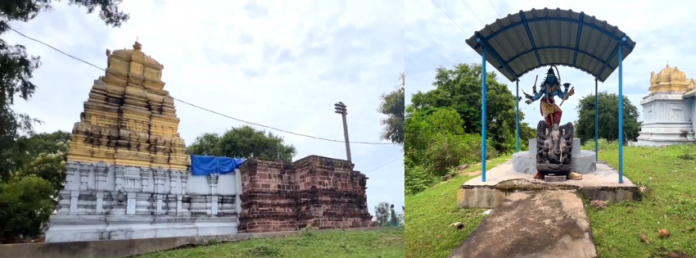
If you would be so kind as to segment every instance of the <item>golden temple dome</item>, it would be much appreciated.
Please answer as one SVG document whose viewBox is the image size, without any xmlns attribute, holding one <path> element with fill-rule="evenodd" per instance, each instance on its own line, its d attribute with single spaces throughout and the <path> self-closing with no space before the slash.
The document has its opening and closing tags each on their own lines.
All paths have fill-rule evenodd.
<svg viewBox="0 0 696 258">
<path fill-rule="evenodd" d="M 653 71 L 651 74 L 650 86 L 649 90 L 653 93 L 662 92 L 686 92 L 693 89 L 696 83 L 693 79 L 687 79 L 686 74 L 678 69 L 677 67 L 670 67 L 668 63 L 663 70 L 656 74 Z"/>
<path fill-rule="evenodd" d="M 135 85 L 143 85 L 151 89 L 163 90 L 165 83 L 161 81 L 162 75 L 163 65 L 153 58 L 147 55 L 142 52 L 142 45 L 136 41 L 133 46 L 133 49 L 126 49 L 111 51 L 107 49 L 106 54 L 108 58 L 107 69 L 107 73 L 103 80 L 109 84 L 119 86 L 126 86 L 130 82 Z"/>
</svg>

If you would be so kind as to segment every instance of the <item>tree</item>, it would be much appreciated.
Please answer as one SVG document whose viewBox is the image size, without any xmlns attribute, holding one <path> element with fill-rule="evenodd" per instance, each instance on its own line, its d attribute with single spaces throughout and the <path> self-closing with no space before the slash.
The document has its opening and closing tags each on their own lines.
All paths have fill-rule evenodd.
<svg viewBox="0 0 696 258">
<path fill-rule="evenodd" d="M 381 120 L 381 124 L 384 126 L 384 130 L 382 134 L 382 139 L 389 140 L 395 143 L 403 145 L 404 141 L 405 103 L 405 88 L 404 73 L 400 73 L 400 77 L 401 87 L 380 97 L 381 101 L 378 111 L 388 117 Z"/>
<path fill-rule="evenodd" d="M 284 161 L 291 162 L 296 152 L 295 146 L 289 145 L 284 145 L 283 138 L 262 130 L 257 130 L 249 126 L 243 126 L 241 127 L 234 127 L 220 136 L 216 134 L 212 134 L 208 133 L 198 137 L 187 149 L 188 154 L 200 155 L 222 156 L 236 158 L 246 158 L 252 155 L 258 158 L 268 160 L 276 160 L 280 155 L 280 160 Z"/>
<path fill-rule="evenodd" d="M 15 238 L 20 235 L 32 237 L 41 234 L 42 225 L 47 222 L 54 208 L 54 200 L 50 197 L 54 194 L 54 190 L 49 182 L 40 178 L 33 176 L 15 177 L 7 182 L 0 183 L 0 243 L 6 242 L 4 237 Z"/>
<path fill-rule="evenodd" d="M 382 202 L 375 206 L 375 213 L 376 225 L 379 226 L 387 226 L 390 220 L 390 204 L 386 202 Z"/>
<path fill-rule="evenodd" d="M 598 138 L 602 138 L 611 141 L 618 140 L 618 94 L 605 92 L 599 92 L 598 98 L 599 110 L 599 133 Z M 582 143 L 595 137 L 595 95 L 587 95 L 580 100 L 576 109 L 579 113 L 578 120 L 574 122 L 576 136 L 580 138 Z M 630 101 L 626 96 L 623 96 L 623 128 L 625 141 L 633 141 L 637 138 L 642 123 L 638 121 L 639 111 Z"/>
<path fill-rule="evenodd" d="M 40 66 L 40 58 L 36 56 L 28 56 L 25 47 L 21 45 L 10 45 L 4 40 L 0 38 L 0 177 L 0 181 L 5 181 L 10 179 L 12 171 L 18 169 L 15 155 L 22 152 L 15 151 L 19 148 L 17 139 L 23 135 L 29 135 L 33 132 L 32 124 L 40 121 L 31 118 L 27 115 L 15 113 L 11 107 L 14 103 L 15 96 L 28 101 L 38 87 L 30 81 L 33 76 L 33 72 Z M 10 30 L 9 22 L 16 21 L 26 22 L 34 18 L 41 12 L 51 10 L 52 0 L 5 0 L 0 5 L 0 36 Z M 80 0 L 69 0 L 68 4 L 86 7 L 88 13 L 93 13 L 98 7 L 100 18 L 108 25 L 118 27 L 129 19 L 129 15 L 118 10 L 119 0 L 102 0 L 98 1 Z"/>
<path fill-rule="evenodd" d="M 40 234 L 41 226 L 47 221 L 53 209 L 54 201 L 50 196 L 56 192 L 54 187 L 63 188 L 55 182 L 62 181 L 59 161 L 65 158 L 57 152 L 54 156 L 47 154 L 37 160 L 32 155 L 42 156 L 40 153 L 53 150 L 43 148 L 35 141 L 29 139 L 33 134 L 33 124 L 41 122 L 24 114 L 15 113 L 12 107 L 16 97 L 29 101 L 38 86 L 31 82 L 34 71 L 40 67 L 40 57 L 28 55 L 24 46 L 16 44 L 12 46 L 0 37 L 0 234 L 8 230 L 10 236 L 26 235 L 30 236 Z M 4 0 L 0 6 L 0 36 L 10 30 L 9 22 L 15 21 L 28 22 L 40 13 L 51 9 L 52 0 Z M 130 17 L 118 9 L 119 0 L 69 0 L 68 4 L 86 7 L 89 14 L 98 8 L 100 17 L 107 25 L 118 27 Z M 56 151 L 62 147 L 56 146 Z"/>
<path fill-rule="evenodd" d="M 482 67 L 478 64 L 471 65 L 459 64 L 450 69 L 440 67 L 436 69 L 437 72 L 433 84 L 436 88 L 425 93 L 419 92 L 413 95 L 410 107 L 415 111 L 421 111 L 427 114 L 432 113 L 434 109 L 447 107 L 455 110 L 464 122 L 463 129 L 468 134 L 481 135 L 481 83 Z M 516 101 L 515 97 L 508 89 L 506 85 L 497 82 L 495 73 L 487 73 L 487 138 L 498 152 L 507 153 L 515 150 L 515 130 L 516 116 L 515 111 Z M 521 131 L 520 139 L 527 139 L 533 137 L 533 134 L 523 135 L 534 131 L 525 123 L 520 123 Z M 524 113 L 520 111 L 520 120 L 524 120 Z"/>
</svg>

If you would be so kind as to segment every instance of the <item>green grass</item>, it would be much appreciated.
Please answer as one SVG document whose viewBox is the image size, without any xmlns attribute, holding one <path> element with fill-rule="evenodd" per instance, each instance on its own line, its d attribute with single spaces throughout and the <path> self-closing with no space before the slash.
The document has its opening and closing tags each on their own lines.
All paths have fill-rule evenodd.
<svg viewBox="0 0 696 258">
<path fill-rule="evenodd" d="M 617 203 L 610 204 L 608 209 L 600 211 L 589 208 L 588 213 L 598 253 L 601 258 L 626 257 L 662 257 L 673 251 L 696 258 L 696 145 L 660 148 L 624 147 L 624 174 L 633 182 L 648 189 L 642 201 Z M 407 196 L 405 200 L 408 211 L 406 215 L 406 257 L 414 258 L 427 257 L 447 257 L 479 224 L 486 217 L 481 214 L 485 209 L 457 209 L 456 204 L 456 191 L 459 186 L 472 177 L 460 176 L 415 195 Z M 618 170 L 618 149 L 617 144 L 600 142 L 600 160 L 605 160 Z M 511 156 L 505 156 L 487 162 L 489 168 L 508 160 Z M 658 229 L 667 229 L 671 234 L 670 238 L 658 239 Z M 460 231 L 448 226 L 454 222 L 461 222 L 466 226 Z M 640 234 L 649 236 L 650 245 L 640 242 Z M 480 166 L 469 168 L 470 171 L 480 170 Z M 588 150 L 594 150 L 594 146 L 586 146 Z"/>
<path fill-rule="evenodd" d="M 626 202 L 611 204 L 607 210 L 599 211 L 589 208 L 588 213 L 598 253 L 602 257 L 640 257 L 661 256 L 671 252 L 686 254 L 696 258 L 696 157 L 696 144 L 687 146 L 672 146 L 664 148 L 654 148 L 634 147 L 624 148 L 624 175 L 637 185 L 648 187 L 641 202 Z M 600 151 L 599 157 L 618 169 L 618 150 Z M 657 237 L 659 229 L 667 229 L 671 234 L 670 238 L 661 239 Z M 641 233 L 649 237 L 650 246 L 639 241 Z"/>
<path fill-rule="evenodd" d="M 460 175 L 417 194 L 404 197 L 407 209 L 405 216 L 406 224 L 405 235 L 406 257 L 410 258 L 433 257 L 446 257 L 475 229 L 485 216 L 480 214 L 486 210 L 480 209 L 458 209 L 456 202 L 456 193 L 459 186 L 473 177 Z M 487 169 L 511 159 L 511 155 L 496 158 L 487 162 Z M 455 222 L 461 222 L 465 225 L 461 231 L 449 226 Z M 480 165 L 471 167 L 464 172 L 473 172 L 481 169 Z"/>
<path fill-rule="evenodd" d="M 288 237 L 268 239 L 256 239 L 231 243 L 226 243 L 160 252 L 142 256 L 138 258 L 206 258 L 287 257 L 320 258 L 329 257 L 334 258 L 351 257 L 368 257 L 372 258 L 379 257 L 385 258 L 392 257 L 404 257 L 404 228 L 386 228 L 378 230 L 361 231 L 357 230 L 343 231 L 311 231 Z"/>
</svg>

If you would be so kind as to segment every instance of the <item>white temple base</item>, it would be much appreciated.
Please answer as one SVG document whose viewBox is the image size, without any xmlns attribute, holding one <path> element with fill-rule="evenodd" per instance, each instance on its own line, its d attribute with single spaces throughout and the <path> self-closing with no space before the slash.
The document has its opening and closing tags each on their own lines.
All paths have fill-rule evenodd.
<svg viewBox="0 0 696 258">
<path fill-rule="evenodd" d="M 206 217 L 190 218 L 165 215 L 161 216 L 141 215 L 110 215 L 106 216 L 94 215 L 53 215 L 52 219 L 54 224 L 46 233 L 46 242 L 63 242 L 109 240 L 155 238 L 182 237 L 237 234 L 238 221 L 236 217 Z"/>
<path fill-rule="evenodd" d="M 50 226 L 46 233 L 46 242 L 62 242 L 131 239 L 203 236 L 237 234 L 238 216 L 241 210 L 241 176 L 239 172 L 221 175 L 193 176 L 187 171 L 106 165 L 103 161 L 94 165 L 68 161 L 65 189 L 59 192 L 57 210 L 50 218 Z"/>
<path fill-rule="evenodd" d="M 693 100 L 689 99 L 683 99 L 683 93 L 655 93 L 645 97 L 641 102 L 643 109 L 643 116 L 644 120 L 636 142 L 630 144 L 633 146 L 648 146 L 652 147 L 667 146 L 671 145 L 696 143 L 694 136 L 693 126 Z"/>
</svg>

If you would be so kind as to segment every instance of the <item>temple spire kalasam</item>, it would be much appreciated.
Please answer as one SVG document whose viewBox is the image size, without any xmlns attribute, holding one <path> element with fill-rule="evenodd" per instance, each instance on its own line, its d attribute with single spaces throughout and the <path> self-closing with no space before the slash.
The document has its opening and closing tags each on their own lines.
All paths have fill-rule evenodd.
<svg viewBox="0 0 696 258">
<path fill-rule="evenodd" d="M 95 80 L 88 99 L 84 104 L 84 111 L 72 130 L 72 137 L 67 160 L 93 164 L 102 161 L 107 164 L 156 168 L 161 167 L 174 170 L 185 170 L 190 163 L 189 159 L 185 152 L 185 144 L 178 132 L 179 121 L 172 98 L 164 88 L 165 83 L 161 80 L 163 67 L 159 62 L 142 52 L 142 45 L 136 41 L 131 50 L 126 49 L 111 51 L 107 49 L 108 63 L 105 75 Z"/>
<path fill-rule="evenodd" d="M 652 94 L 660 92 L 684 92 L 684 93 L 695 90 L 696 85 L 696 81 L 693 79 L 687 79 L 686 74 L 678 69 L 677 67 L 670 67 L 668 63 L 663 70 L 656 74 L 653 72 L 651 72 L 650 86 L 649 89 Z"/>
</svg>

